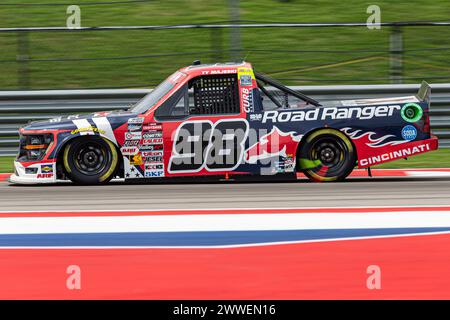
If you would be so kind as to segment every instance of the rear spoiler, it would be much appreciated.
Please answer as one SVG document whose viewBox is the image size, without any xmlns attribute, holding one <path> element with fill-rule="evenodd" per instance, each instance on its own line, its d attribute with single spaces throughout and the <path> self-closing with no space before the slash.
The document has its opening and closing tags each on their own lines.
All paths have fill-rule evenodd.
<svg viewBox="0 0 450 320">
<path fill-rule="evenodd" d="M 430 85 L 425 81 L 422 81 L 422 83 L 416 96 L 419 101 L 425 101 L 429 102 L 430 99 L 431 89 Z"/>
</svg>

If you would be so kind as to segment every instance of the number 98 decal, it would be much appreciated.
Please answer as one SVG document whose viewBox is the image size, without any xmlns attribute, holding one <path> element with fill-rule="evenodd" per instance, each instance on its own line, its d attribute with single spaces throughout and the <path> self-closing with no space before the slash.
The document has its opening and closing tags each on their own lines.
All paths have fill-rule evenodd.
<svg viewBox="0 0 450 320">
<path fill-rule="evenodd" d="M 199 172 L 204 168 L 209 171 L 231 171 L 238 167 L 241 163 L 244 155 L 245 143 L 248 133 L 248 122 L 244 119 L 234 119 L 230 120 L 220 120 L 214 124 L 209 120 L 188 121 L 181 124 L 177 129 L 175 133 L 174 142 L 168 168 L 168 173 Z"/>
</svg>

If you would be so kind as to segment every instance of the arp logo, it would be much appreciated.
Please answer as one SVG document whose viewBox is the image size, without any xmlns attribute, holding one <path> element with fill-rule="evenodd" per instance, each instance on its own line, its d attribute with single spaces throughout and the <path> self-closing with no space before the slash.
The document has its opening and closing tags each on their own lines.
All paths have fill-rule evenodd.
<svg viewBox="0 0 450 320">
<path fill-rule="evenodd" d="M 281 156 L 285 157 L 289 154 L 295 154 L 296 148 L 297 143 L 302 139 L 302 135 L 295 135 L 295 132 L 283 132 L 275 126 L 274 126 L 271 132 L 261 137 L 259 141 L 250 147 L 245 151 L 245 162 L 253 164 L 260 160 Z"/>
<path fill-rule="evenodd" d="M 42 174 L 38 174 L 37 177 L 39 179 L 47 178 L 51 178 L 53 177 L 53 173 L 46 173 Z"/>
</svg>

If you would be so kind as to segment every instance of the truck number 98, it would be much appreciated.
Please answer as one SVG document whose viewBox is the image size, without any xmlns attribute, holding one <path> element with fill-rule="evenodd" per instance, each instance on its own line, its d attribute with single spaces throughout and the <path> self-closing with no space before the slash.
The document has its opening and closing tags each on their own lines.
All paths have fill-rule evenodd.
<svg viewBox="0 0 450 320">
<path fill-rule="evenodd" d="M 191 172 L 199 172 L 204 168 L 209 171 L 230 171 L 239 166 L 243 159 L 245 144 L 248 132 L 248 124 L 244 119 L 238 120 L 234 119 L 232 120 L 220 120 L 214 124 L 210 121 L 190 121 L 182 123 L 175 132 L 172 154 L 169 163 L 168 171 L 172 173 Z"/>
</svg>

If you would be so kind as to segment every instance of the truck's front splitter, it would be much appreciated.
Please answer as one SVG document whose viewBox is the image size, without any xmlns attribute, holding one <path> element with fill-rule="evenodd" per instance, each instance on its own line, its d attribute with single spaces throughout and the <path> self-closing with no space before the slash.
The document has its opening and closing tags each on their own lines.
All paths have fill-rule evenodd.
<svg viewBox="0 0 450 320">
<path fill-rule="evenodd" d="M 16 184 L 41 184 L 54 183 L 57 181 L 56 176 L 56 163 L 38 163 L 28 164 L 14 161 L 14 166 L 15 172 L 10 176 L 9 181 Z"/>
</svg>

